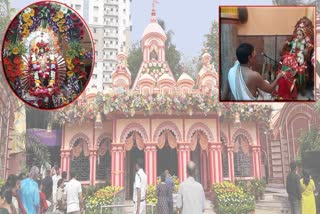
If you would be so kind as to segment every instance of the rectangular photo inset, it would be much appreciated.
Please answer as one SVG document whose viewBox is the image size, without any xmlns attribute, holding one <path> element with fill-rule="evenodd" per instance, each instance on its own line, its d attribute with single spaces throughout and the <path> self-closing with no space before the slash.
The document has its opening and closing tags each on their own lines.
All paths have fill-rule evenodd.
<svg viewBox="0 0 320 214">
<path fill-rule="evenodd" d="M 219 67 L 220 77 L 220 101 L 250 101 L 275 102 L 279 101 L 292 102 L 299 102 L 315 101 L 315 52 L 315 7 L 313 6 L 245 6 L 219 6 L 219 13 L 220 29 L 219 27 L 220 51 Z"/>
</svg>

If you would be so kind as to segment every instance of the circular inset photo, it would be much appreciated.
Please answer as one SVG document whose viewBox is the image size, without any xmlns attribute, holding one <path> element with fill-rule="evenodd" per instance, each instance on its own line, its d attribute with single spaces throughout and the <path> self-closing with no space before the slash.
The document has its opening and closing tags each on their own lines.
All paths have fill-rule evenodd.
<svg viewBox="0 0 320 214">
<path fill-rule="evenodd" d="M 37 2 L 27 7 L 23 10 L 13 19 L 8 28 L 5 35 L 2 48 L 2 59 L 5 76 L 11 88 L 20 99 L 34 107 L 41 109 L 56 109 L 67 105 L 76 99 L 82 92 L 85 88 L 91 76 L 93 65 L 93 44 L 91 35 L 85 22 L 73 9 L 63 4 L 56 2 Z"/>
</svg>

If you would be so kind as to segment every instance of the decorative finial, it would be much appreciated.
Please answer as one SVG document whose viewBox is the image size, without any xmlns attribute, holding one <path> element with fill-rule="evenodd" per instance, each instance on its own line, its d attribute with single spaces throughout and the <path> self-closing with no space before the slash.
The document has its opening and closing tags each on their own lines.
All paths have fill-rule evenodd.
<svg viewBox="0 0 320 214">
<path fill-rule="evenodd" d="M 151 18 L 151 22 L 157 22 L 156 15 L 156 11 L 155 7 L 158 2 L 159 4 L 158 0 L 153 0 L 152 7 Z"/>
</svg>

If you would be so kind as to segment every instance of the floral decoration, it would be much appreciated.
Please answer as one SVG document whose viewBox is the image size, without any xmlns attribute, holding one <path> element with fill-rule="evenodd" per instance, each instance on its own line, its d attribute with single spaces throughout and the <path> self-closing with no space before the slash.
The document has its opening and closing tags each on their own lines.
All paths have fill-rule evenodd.
<svg viewBox="0 0 320 214">
<path fill-rule="evenodd" d="M 86 28 L 79 16 L 66 6 L 55 2 L 38 2 L 31 5 L 19 13 L 11 23 L 7 31 L 4 39 L 3 54 L 4 70 L 7 78 L 13 90 L 23 99 L 32 105 L 43 108 L 59 107 L 68 103 L 75 99 L 84 88 L 85 83 L 88 81 L 89 73 L 85 69 L 85 63 L 88 65 L 92 63 L 92 49 L 87 50 L 80 44 L 86 32 Z M 64 43 L 68 45 L 66 54 L 61 52 Z M 31 95 L 36 98 L 30 98 Z M 42 63 L 47 60 L 46 64 Z"/>
<path fill-rule="evenodd" d="M 255 210 L 255 200 L 253 196 L 246 193 L 243 189 L 228 181 L 224 181 L 224 182 L 218 184 L 214 184 L 213 186 L 213 190 L 215 198 L 214 206 L 216 210 L 217 213 L 232 214 L 245 213 L 249 213 Z"/>
<path fill-rule="evenodd" d="M 122 187 L 112 186 L 107 186 L 103 188 L 98 190 L 92 195 L 85 198 L 85 205 L 86 213 L 96 213 L 100 212 L 100 207 L 103 205 L 109 205 L 113 204 L 116 199 L 117 195 L 122 189 Z"/>
</svg>

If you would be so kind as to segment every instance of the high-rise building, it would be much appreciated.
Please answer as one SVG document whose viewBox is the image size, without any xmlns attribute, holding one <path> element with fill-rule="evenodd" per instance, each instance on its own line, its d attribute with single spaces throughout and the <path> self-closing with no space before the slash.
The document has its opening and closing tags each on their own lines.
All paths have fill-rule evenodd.
<svg viewBox="0 0 320 214">
<path fill-rule="evenodd" d="M 63 2 L 77 11 L 86 21 L 90 28 L 95 46 L 95 62 L 92 76 L 88 86 L 88 88 L 96 87 L 98 91 L 102 91 L 111 86 L 111 72 L 115 69 L 117 60 L 116 59 L 117 54 L 122 46 L 124 50 L 128 50 L 130 46 L 131 18 L 130 8 L 131 0 L 95 0 L 91 1 L 87 0 L 63 0 Z"/>
</svg>

